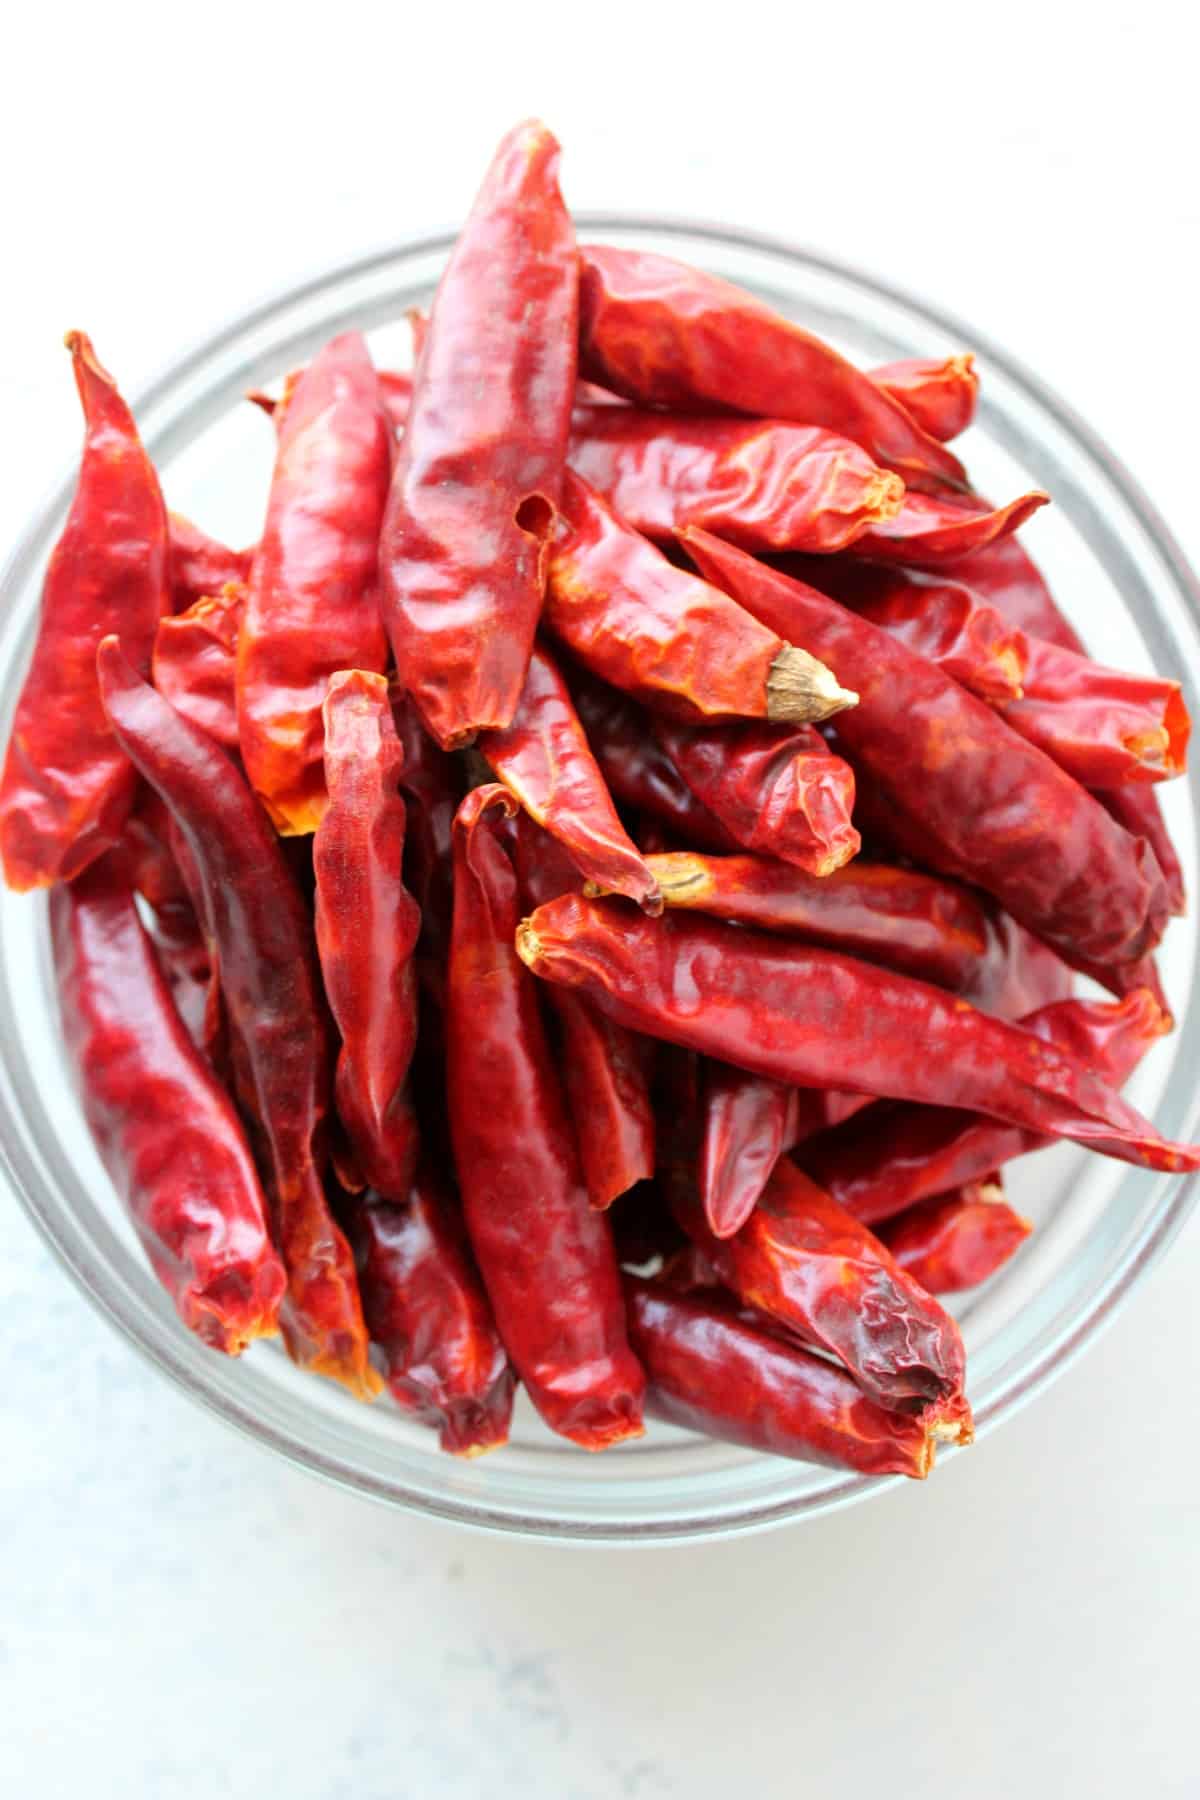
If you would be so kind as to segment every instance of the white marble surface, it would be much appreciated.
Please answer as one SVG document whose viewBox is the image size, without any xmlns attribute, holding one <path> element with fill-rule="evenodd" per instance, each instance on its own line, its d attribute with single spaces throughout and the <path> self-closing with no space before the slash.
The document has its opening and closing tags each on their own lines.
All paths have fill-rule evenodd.
<svg viewBox="0 0 1200 1800">
<path fill-rule="evenodd" d="M 210 1800 L 274 1792 L 295 1800 L 655 1799 L 757 1792 L 957 1796 L 1193 1794 L 1200 1790 L 1194 1734 L 1198 1585 L 1195 1302 L 1200 1242 L 1194 1227 L 1099 1344 L 1035 1407 L 930 1483 L 843 1516 L 737 1543 L 623 1555 L 485 1539 L 370 1508 L 274 1462 L 180 1398 L 85 1306 L 12 1205 L 0 1212 L 0 1792 L 42 1800 Z M 0 371 L 0 460 L 6 530 L 14 530 L 67 456 L 77 432 L 58 334 L 84 324 L 130 388 L 222 317 L 301 271 L 462 211 L 494 137 L 522 112 L 541 111 L 567 140 L 569 194 L 580 205 L 644 206 L 734 219 L 811 241 L 941 298 L 1046 373 L 1123 452 L 1195 559 L 1197 458 L 1195 25 L 1153 0 L 1108 23 L 1109 8 L 1037 5 L 827 8 L 820 24 L 805 9 L 533 5 L 384 14 L 349 0 L 315 22 L 290 9 L 214 4 L 189 18 L 120 0 L 104 8 L 29 11 L 10 34 L 0 131 L 9 258 Z"/>
</svg>

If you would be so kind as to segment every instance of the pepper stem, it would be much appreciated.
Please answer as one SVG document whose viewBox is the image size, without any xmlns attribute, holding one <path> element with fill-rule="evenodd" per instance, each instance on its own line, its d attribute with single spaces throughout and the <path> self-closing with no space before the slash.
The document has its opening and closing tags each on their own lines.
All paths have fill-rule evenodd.
<svg viewBox="0 0 1200 1800">
<path fill-rule="evenodd" d="M 796 723 L 817 723 L 858 704 L 858 693 L 842 688 L 831 670 L 808 652 L 796 646 L 785 645 L 771 664 L 767 679 L 767 716 L 769 720 Z"/>
</svg>

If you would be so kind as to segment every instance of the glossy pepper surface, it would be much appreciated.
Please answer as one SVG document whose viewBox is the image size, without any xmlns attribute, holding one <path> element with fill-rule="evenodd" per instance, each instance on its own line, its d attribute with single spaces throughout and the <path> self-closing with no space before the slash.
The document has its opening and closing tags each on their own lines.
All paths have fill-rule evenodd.
<svg viewBox="0 0 1200 1800">
<path fill-rule="evenodd" d="M 872 368 L 871 379 L 901 405 L 929 436 L 945 442 L 960 434 L 973 421 L 979 390 L 979 378 L 974 368 L 974 359 L 968 352 L 941 359 L 905 359 Z"/>
<path fill-rule="evenodd" d="M 498 828 L 517 808 L 504 788 L 484 786 L 467 794 L 454 823 L 455 895 L 446 1016 L 450 1131 L 468 1231 L 508 1355 L 547 1425 L 588 1449 L 601 1449 L 641 1432 L 644 1377 L 628 1346 L 615 1253 L 607 1222 L 590 1206 L 567 1113 L 541 1021 L 537 990 L 513 949 L 519 910 L 516 874 Z"/>
<path fill-rule="evenodd" d="M 954 455 L 922 431 L 902 405 L 825 343 L 731 283 L 657 254 L 591 245 L 581 249 L 581 373 L 646 407 L 704 413 L 739 412 L 829 429 L 855 441 L 878 463 L 897 471 L 912 486 L 936 490 L 965 486 L 964 470 Z"/>
<path fill-rule="evenodd" d="M 283 417 L 263 536 L 254 557 L 238 639 L 237 700 L 240 746 L 248 778 L 282 835 L 301 835 L 316 829 L 325 805 L 321 709 L 329 676 L 340 669 L 384 670 L 387 649 L 376 600 L 378 541 L 390 474 L 391 435 L 374 366 L 361 333 L 347 332 L 328 343 L 301 376 Z"/>
<path fill-rule="evenodd" d="M 381 548 L 382 600 L 399 674 L 431 732 L 445 749 L 469 743 L 480 730 L 508 727 L 519 702 L 544 593 L 547 555 L 559 496 L 576 375 L 578 280 L 573 229 L 557 186 L 559 145 L 542 124 L 529 121 L 515 128 L 501 144 L 445 271 L 434 302 L 388 504 Z"/>
<path fill-rule="evenodd" d="M 231 582 L 244 583 L 248 578 L 253 556 L 253 549 L 233 551 L 181 515 L 173 512 L 168 514 L 168 579 L 172 612 L 184 612 L 201 600 L 218 595 Z"/>
<path fill-rule="evenodd" d="M 107 721 L 97 688 L 95 661 L 98 642 L 109 632 L 119 631 L 138 670 L 147 671 L 159 617 L 169 609 L 166 514 L 156 474 L 141 444 L 132 415 L 84 334 L 75 331 L 66 337 L 86 423 L 77 492 L 46 572 L 33 656 L 17 703 L 0 786 L 0 853 L 7 885 L 22 892 L 70 878 L 118 840 L 134 798 L 135 774 Z"/>
<path fill-rule="evenodd" d="M 154 644 L 152 675 L 154 684 L 176 709 L 227 748 L 236 749 L 239 743 L 236 691 L 236 668 L 238 636 L 246 598 L 245 584 L 232 581 L 215 593 L 195 600 L 183 611 L 160 620 Z"/>
<path fill-rule="evenodd" d="M 848 582 L 843 578 L 827 589 L 861 616 L 887 630 L 916 654 L 926 657 L 982 699 L 996 704 L 1021 698 L 1030 655 L 1028 637 L 995 608 L 979 602 L 969 588 L 956 581 L 915 583 L 904 576 L 872 566 L 859 565 Z M 828 568 L 809 560 L 805 566 L 819 590 L 827 586 Z"/>
<path fill-rule="evenodd" d="M 867 528 L 855 542 L 854 553 L 883 562 L 935 568 L 951 564 L 1017 531 L 1050 497 L 1038 489 L 998 508 L 953 497 L 909 493 L 895 517 Z"/>
<path fill-rule="evenodd" d="M 700 1200 L 708 1230 L 717 1238 L 730 1237 L 741 1228 L 761 1196 L 780 1156 L 795 1143 L 798 1124 L 798 1100 L 802 1090 L 708 1059 L 704 1065 L 700 1105 L 701 1135 L 697 1180 Z"/>
<path fill-rule="evenodd" d="M 344 671 L 332 676 L 323 709 L 327 806 L 313 842 L 316 940 L 325 993 L 341 1037 L 334 1084 L 335 1102 L 363 1180 L 387 1199 L 404 1201 L 417 1168 L 418 1130 L 406 1083 L 417 1037 L 417 985 L 413 959 L 421 922 L 420 909 L 402 880 L 406 809 L 397 783 L 404 756 L 394 728 L 386 678 L 369 672 Z"/>
<path fill-rule="evenodd" d="M 97 662 L 104 703 L 120 742 L 172 813 L 191 872 L 231 1031 L 237 1098 L 262 1137 L 275 1234 L 290 1281 L 280 1321 L 289 1352 L 299 1364 L 339 1379 L 362 1397 L 371 1397 L 381 1384 L 370 1364 L 351 1252 L 328 1207 L 322 1183 L 331 1050 L 319 993 L 311 920 L 268 819 L 233 763 L 217 745 L 137 676 L 123 657 L 115 637 L 101 644 Z"/>
<path fill-rule="evenodd" d="M 1006 1202 L 998 1174 L 946 1195 L 935 1197 L 906 1210 L 881 1228 L 880 1235 L 900 1267 L 931 1294 L 966 1290 L 986 1280 L 1007 1262 L 1030 1234 L 1033 1226 Z"/>
<path fill-rule="evenodd" d="M 275 1333 L 286 1277 L 267 1230 L 263 1197 L 253 1161 L 232 1105 L 187 1036 L 136 910 L 131 890 L 117 862 L 105 857 L 51 895 L 51 924 L 63 1030 L 79 1083 L 82 1106 L 102 1161 L 131 1216 L 155 1272 L 171 1296 L 183 1322 L 213 1348 L 237 1355 L 254 1338 Z"/>
<path fill-rule="evenodd" d="M 1184 772 L 1191 723 L 1178 682 L 1106 667 L 1059 645 L 1027 635 L 1027 659 L 1022 696 L 1000 706 L 1004 719 L 1024 737 L 1041 748 L 1085 786 L 1103 789 L 1174 778 Z"/>
</svg>

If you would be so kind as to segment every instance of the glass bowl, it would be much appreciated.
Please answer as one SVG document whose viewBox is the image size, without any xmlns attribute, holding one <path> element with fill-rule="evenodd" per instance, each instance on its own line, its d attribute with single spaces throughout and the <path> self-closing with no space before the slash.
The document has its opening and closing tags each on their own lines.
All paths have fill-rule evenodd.
<svg viewBox="0 0 1200 1800">
<path fill-rule="evenodd" d="M 633 1543 L 734 1533 L 817 1515 L 896 1486 L 715 1444 L 653 1422 L 644 1440 L 595 1458 L 549 1436 L 522 1399 L 509 1448 L 466 1464 L 437 1453 L 433 1438 L 385 1403 L 363 1408 L 330 1383 L 298 1374 L 274 1344 L 256 1346 L 241 1362 L 222 1359 L 185 1333 L 146 1266 L 87 1137 L 58 1035 L 44 899 L 0 895 L 0 1144 L 8 1177 L 32 1218 L 83 1291 L 156 1366 L 230 1424 L 296 1463 L 368 1496 L 470 1525 L 549 1538 Z M 967 326 L 859 271 L 771 239 L 704 224 L 603 214 L 581 220 L 582 236 L 673 254 L 741 283 L 825 336 L 862 364 L 972 349 L 983 377 L 981 415 L 961 445 L 980 490 L 1004 497 L 1038 485 L 1056 501 L 1027 528 L 1027 540 L 1093 652 L 1106 661 L 1188 675 L 1200 667 L 1200 595 L 1195 578 L 1153 508 L 1109 449 L 1045 387 Z M 135 410 L 172 506 L 234 545 L 254 540 L 272 465 L 270 427 L 242 395 L 305 359 L 335 331 L 363 327 L 381 363 L 408 361 L 405 308 L 427 302 L 453 239 L 442 233 L 405 243 L 320 275 L 253 309 L 184 357 L 138 399 Z M 1013 1168 L 1010 1190 L 1039 1228 L 1008 1269 L 958 1308 L 969 1350 L 970 1386 L 980 1430 L 988 1431 L 1040 1391 L 1099 1329 L 1172 1238 L 1195 1199 L 1196 1183 L 1150 1174 L 1064 1146 Z M 1200 1105 L 1200 1010 L 1191 1001 L 1195 922 L 1172 924 L 1162 965 L 1180 1028 L 1150 1054 L 1129 1094 L 1172 1138 L 1193 1138 Z M 28 651 L 42 570 L 69 503 L 73 474 L 26 530 L 3 574 L 0 657 L 4 736 Z M 1193 895 L 1197 887 L 1197 793 L 1177 782 L 1163 796 Z"/>
</svg>

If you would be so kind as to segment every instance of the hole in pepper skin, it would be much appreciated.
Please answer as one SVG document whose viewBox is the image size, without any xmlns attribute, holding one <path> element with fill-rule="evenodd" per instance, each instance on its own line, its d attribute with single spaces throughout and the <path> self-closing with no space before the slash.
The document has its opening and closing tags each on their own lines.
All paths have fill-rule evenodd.
<svg viewBox="0 0 1200 1800">
<path fill-rule="evenodd" d="M 540 542 L 548 541 L 555 522 L 555 508 L 547 497 L 539 493 L 532 493 L 522 500 L 515 513 L 515 522 L 520 529 L 528 533 Z"/>
</svg>

